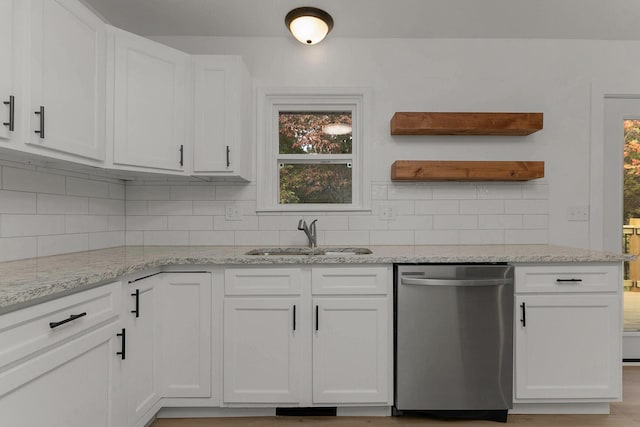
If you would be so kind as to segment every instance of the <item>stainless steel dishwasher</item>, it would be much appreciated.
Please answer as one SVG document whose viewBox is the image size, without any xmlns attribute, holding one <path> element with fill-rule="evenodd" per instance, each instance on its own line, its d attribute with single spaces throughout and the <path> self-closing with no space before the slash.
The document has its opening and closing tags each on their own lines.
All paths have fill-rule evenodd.
<svg viewBox="0 0 640 427">
<path fill-rule="evenodd" d="M 446 417 L 480 418 L 506 422 L 507 411 L 512 405 L 513 335 L 513 267 L 506 265 L 395 265 L 395 403 L 394 412 L 397 416 L 412 411 Z"/>
</svg>

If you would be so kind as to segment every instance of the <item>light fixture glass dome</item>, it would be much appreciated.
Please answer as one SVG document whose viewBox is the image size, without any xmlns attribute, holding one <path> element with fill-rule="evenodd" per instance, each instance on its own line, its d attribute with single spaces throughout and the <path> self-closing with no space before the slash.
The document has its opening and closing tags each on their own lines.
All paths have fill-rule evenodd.
<svg viewBox="0 0 640 427">
<path fill-rule="evenodd" d="M 313 7 L 302 7 L 294 9 L 288 13 L 285 19 L 285 24 L 295 38 L 302 43 L 312 45 L 317 43 L 323 40 L 333 27 L 333 19 L 327 12 Z"/>
</svg>

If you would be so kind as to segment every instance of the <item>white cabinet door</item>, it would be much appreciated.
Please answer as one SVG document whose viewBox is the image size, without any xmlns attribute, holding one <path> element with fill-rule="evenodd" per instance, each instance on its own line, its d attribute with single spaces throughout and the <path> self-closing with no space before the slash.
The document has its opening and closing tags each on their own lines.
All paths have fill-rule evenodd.
<svg viewBox="0 0 640 427">
<path fill-rule="evenodd" d="M 184 170 L 184 159 L 190 152 L 190 147 L 186 143 L 185 115 L 189 58 L 187 54 L 136 35 L 110 27 L 110 32 L 115 36 L 114 75 L 114 86 L 113 115 L 113 163 L 158 170 L 179 171 Z"/>
<path fill-rule="evenodd" d="M 211 397 L 211 273 L 166 273 L 161 275 L 160 292 L 160 334 L 159 370 L 161 378 L 160 385 L 162 397 Z"/>
<path fill-rule="evenodd" d="M 300 298 L 257 298 L 227 297 L 224 302 L 224 345 L 223 369 L 224 387 L 223 395 L 225 403 L 296 403 L 300 401 L 301 323 L 299 318 L 300 306 Z M 294 322 L 294 314 L 298 316 Z"/>
<path fill-rule="evenodd" d="M 148 279 L 140 280 L 125 286 L 124 293 L 124 326 L 126 333 L 126 357 L 121 363 L 123 375 L 123 380 L 127 425 L 132 426 L 160 399 L 158 379 L 159 374 L 158 363 L 161 349 L 158 340 L 158 278 L 154 277 Z"/>
<path fill-rule="evenodd" d="M 118 377 L 112 374 L 120 346 L 120 340 L 115 336 L 116 328 L 113 322 L 83 336 L 2 372 L 0 376 L 0 416 L 2 426 L 21 427 L 45 426 L 50 427 L 122 427 L 114 409 L 114 400 L 118 390 L 116 383 Z"/>
<path fill-rule="evenodd" d="M 539 295 L 517 296 L 515 310 L 516 327 L 515 399 L 542 399 L 546 400 L 595 398 L 613 401 L 621 397 L 621 324 L 618 295 Z"/>
<path fill-rule="evenodd" d="M 30 104 L 30 131 L 26 142 L 45 148 L 91 159 L 104 160 L 105 122 L 106 28 L 104 23 L 77 0 L 30 0 L 30 44 L 29 79 L 31 95 Z"/>
<path fill-rule="evenodd" d="M 215 56 L 193 56 L 194 72 L 194 173 L 218 176 L 236 176 L 249 180 L 251 176 L 253 151 L 252 142 L 251 83 L 249 74 L 241 56 L 217 55 Z"/>
<path fill-rule="evenodd" d="M 14 0 L 0 0 L 0 139 L 9 139 L 13 133 L 10 130 L 10 114 L 12 109 L 15 108 L 15 94 L 12 89 L 12 77 L 13 57 L 12 53 L 13 43 L 13 4 Z M 11 101 L 14 105 L 9 105 Z M 13 100 L 10 99 L 13 95 Z"/>
<path fill-rule="evenodd" d="M 389 349 L 392 344 L 389 340 L 387 299 L 375 298 L 313 298 L 313 304 L 315 312 L 313 346 L 313 403 L 388 403 L 390 383 L 388 379 Z"/>
</svg>

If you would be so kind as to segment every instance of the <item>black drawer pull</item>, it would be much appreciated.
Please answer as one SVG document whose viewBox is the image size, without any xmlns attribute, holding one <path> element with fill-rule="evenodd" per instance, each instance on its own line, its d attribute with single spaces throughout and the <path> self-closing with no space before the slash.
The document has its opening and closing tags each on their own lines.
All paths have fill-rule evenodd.
<svg viewBox="0 0 640 427">
<path fill-rule="evenodd" d="M 119 352 L 116 352 L 116 354 L 121 356 L 121 360 L 125 360 L 126 356 L 126 332 L 125 328 L 122 328 L 121 333 L 115 335 L 122 338 L 122 344 L 121 349 L 123 349 Z"/>
<path fill-rule="evenodd" d="M 135 315 L 136 316 L 134 317 L 139 318 L 139 308 L 140 290 L 138 289 L 137 288 L 134 294 L 133 292 L 130 296 L 135 297 L 135 309 L 130 312 Z"/>
<path fill-rule="evenodd" d="M 582 282 L 582 279 L 577 279 L 573 278 L 569 279 L 558 279 L 560 278 L 556 279 L 556 283 L 578 283 Z"/>
<path fill-rule="evenodd" d="M 50 322 L 49 325 L 51 329 L 55 328 L 62 325 L 80 318 L 85 316 L 88 314 L 85 312 L 75 315 L 70 315 L 70 317 L 61 321 L 55 322 Z"/>
<path fill-rule="evenodd" d="M 293 331 L 297 330 L 296 329 L 296 305 L 293 305 Z"/>
<path fill-rule="evenodd" d="M 230 165 L 230 148 L 227 144 L 226 149 L 226 166 L 229 167 Z"/>
<path fill-rule="evenodd" d="M 15 119 L 15 98 L 12 94 L 11 96 L 10 94 L 9 101 L 3 101 L 4 105 L 8 105 L 9 107 L 9 121 L 3 123 L 4 126 L 8 126 L 8 130 L 10 131 L 14 131 Z"/>
<path fill-rule="evenodd" d="M 39 134 L 39 138 L 44 139 L 45 137 L 45 107 L 41 105 L 39 111 L 35 111 L 34 114 L 39 115 L 40 125 L 40 129 L 35 131 L 35 133 Z"/>
<path fill-rule="evenodd" d="M 180 145 L 179 154 L 180 152 L 180 158 L 179 162 L 180 166 L 183 166 L 184 164 L 184 145 Z"/>
<path fill-rule="evenodd" d="M 519 306 L 521 307 L 522 317 L 520 320 L 522 324 L 523 327 L 526 327 L 526 306 L 524 302 Z"/>
<path fill-rule="evenodd" d="M 319 307 L 320 306 L 316 305 L 315 310 L 315 330 L 318 331 L 319 329 Z"/>
</svg>

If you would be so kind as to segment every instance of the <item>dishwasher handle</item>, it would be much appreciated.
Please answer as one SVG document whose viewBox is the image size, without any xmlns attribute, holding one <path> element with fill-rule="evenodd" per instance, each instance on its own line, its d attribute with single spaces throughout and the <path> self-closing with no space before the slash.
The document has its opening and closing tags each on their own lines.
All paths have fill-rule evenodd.
<svg viewBox="0 0 640 427">
<path fill-rule="evenodd" d="M 404 285 L 437 286 L 456 286 L 460 287 L 473 286 L 494 286 L 509 285 L 513 283 L 513 279 L 435 279 L 430 279 L 424 278 L 424 279 L 401 277 L 401 284 Z"/>
</svg>

